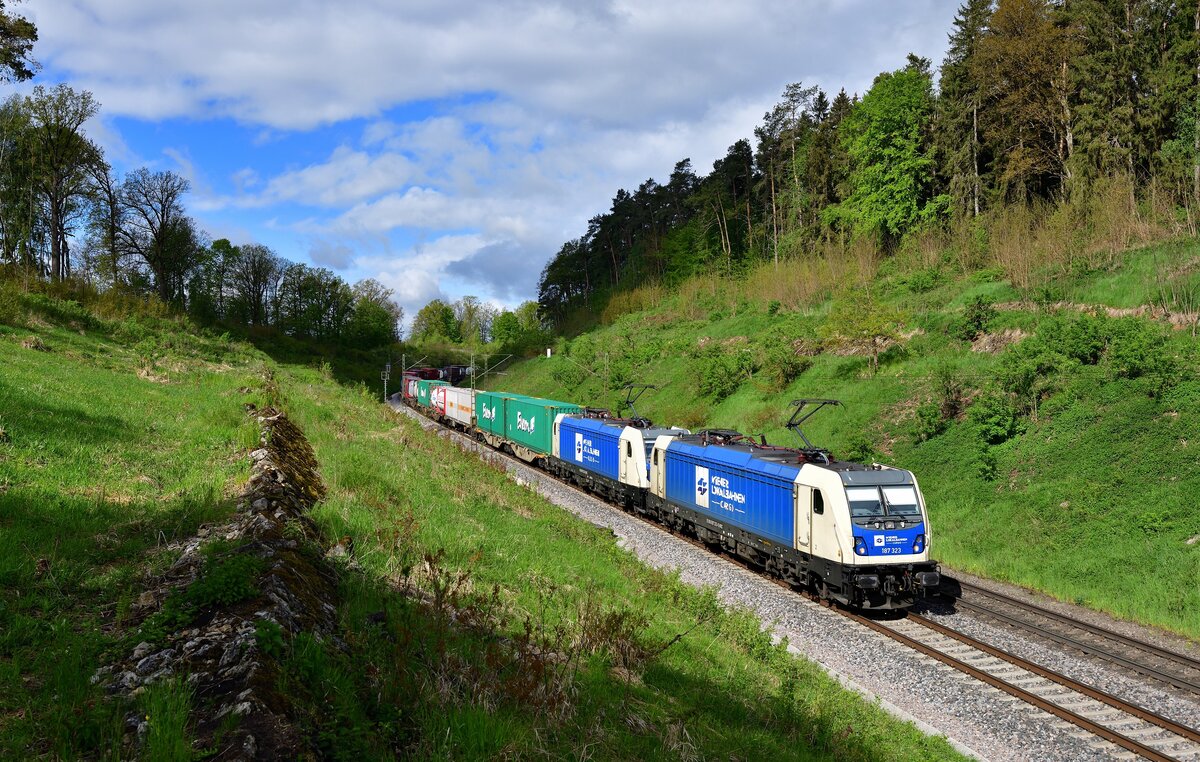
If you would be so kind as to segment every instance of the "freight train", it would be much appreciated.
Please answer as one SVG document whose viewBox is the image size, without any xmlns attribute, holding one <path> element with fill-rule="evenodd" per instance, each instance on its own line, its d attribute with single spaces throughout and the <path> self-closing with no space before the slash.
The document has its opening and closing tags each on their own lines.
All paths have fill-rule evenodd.
<svg viewBox="0 0 1200 762">
<path fill-rule="evenodd" d="M 788 425 L 805 442 L 802 448 L 777 447 L 732 430 L 708 429 L 694 433 L 678 427 L 654 427 L 644 417 L 621 418 L 575 404 L 511 393 L 457 388 L 444 381 L 408 375 L 397 396 L 424 415 L 514 455 L 613 503 L 743 560 L 770 575 L 815 592 L 823 600 L 863 609 L 901 609 L 936 591 L 940 581 L 936 563 L 930 559 L 931 532 L 923 496 L 912 472 L 875 463 L 868 465 L 837 460 L 828 451 L 813 446 L 799 426 L 814 413 L 835 400 L 798 400 Z"/>
</svg>

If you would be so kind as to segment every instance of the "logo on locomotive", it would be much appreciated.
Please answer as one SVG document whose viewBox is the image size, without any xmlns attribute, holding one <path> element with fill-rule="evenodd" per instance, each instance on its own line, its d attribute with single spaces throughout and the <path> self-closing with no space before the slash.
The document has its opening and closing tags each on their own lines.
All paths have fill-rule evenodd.
<svg viewBox="0 0 1200 762">
<path fill-rule="evenodd" d="M 695 466 L 695 502 L 699 507 L 708 508 L 709 504 L 709 473 L 707 467 Z"/>
<path fill-rule="evenodd" d="M 583 462 L 583 437 L 582 433 L 575 433 L 575 458 L 577 462 Z"/>
</svg>

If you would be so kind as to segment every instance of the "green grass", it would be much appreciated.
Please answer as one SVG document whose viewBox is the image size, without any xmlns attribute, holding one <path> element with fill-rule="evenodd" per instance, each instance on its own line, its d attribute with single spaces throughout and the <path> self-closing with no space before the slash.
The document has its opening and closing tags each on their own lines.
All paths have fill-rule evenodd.
<svg viewBox="0 0 1200 762">
<path fill-rule="evenodd" d="M 430 758 L 549 757 L 634 758 L 945 759 L 957 756 L 943 739 L 930 738 L 842 688 L 816 667 L 771 644 L 753 615 L 724 610 L 714 594 L 643 566 L 607 533 L 577 519 L 382 407 L 363 389 L 340 386 L 329 368 L 277 366 L 253 349 L 161 317 L 98 319 L 76 305 L 24 295 L 8 302 L 0 339 L 0 758 L 124 758 L 124 714 L 135 709 L 150 723 L 140 755 L 148 759 L 195 759 L 188 711 L 202 701 L 178 681 L 161 683 L 131 702 L 112 700 L 89 681 L 98 666 L 127 653 L 139 635 L 129 614 L 146 577 L 173 560 L 162 546 L 230 513 L 230 496 L 245 478 L 258 431 L 241 407 L 263 397 L 261 371 L 273 367 L 285 406 L 313 441 L 330 494 L 313 514 L 327 538 L 351 536 L 364 572 L 342 574 L 338 642 L 258 626 L 255 638 L 283 667 L 279 683 L 291 714 L 312 746 L 329 758 Z M 206 601 L 246 594 L 246 569 L 230 568 L 176 594 L 175 626 Z M 439 589 L 428 605 L 397 588 Z M 50 351 L 21 348 L 33 336 Z"/>
<path fill-rule="evenodd" d="M 279 373 L 293 416 L 312 441 L 331 491 L 313 515 L 328 536 L 351 536 L 369 579 L 345 587 L 344 637 L 358 646 L 352 671 L 335 653 L 304 642 L 293 645 L 294 686 L 323 686 L 305 697 L 314 734 L 336 746 L 352 728 L 372 727 L 379 735 L 357 736 L 352 755 L 385 756 L 390 747 L 416 757 L 485 758 L 501 754 L 567 757 L 678 759 L 691 747 L 705 758 L 755 757 L 875 759 L 946 758 L 956 756 L 946 744 L 887 717 L 812 666 L 774 646 L 751 614 L 723 611 L 712 590 L 696 590 L 668 574 L 649 569 L 616 545 L 612 536 L 551 505 L 406 419 L 387 420 L 374 402 L 331 385 L 316 372 L 285 368 Z M 507 672 L 488 661 L 494 637 L 520 638 L 526 626 L 571 664 L 568 707 L 544 706 L 519 676 L 547 665 L 526 659 L 524 669 Z M 498 605 L 476 631 L 442 631 L 409 602 L 389 594 L 380 581 L 433 588 L 432 579 L 457 580 L 467 574 L 461 603 L 467 612 Z M 370 685 L 390 699 L 380 703 L 347 700 L 371 692 L 353 679 L 362 673 L 379 676 Z M 441 674 L 448 664 L 456 668 L 431 691 L 428 673 Z M 587 633 L 609 633 L 597 647 L 580 645 Z M 364 624 L 372 611 L 386 614 L 382 624 Z M 621 664 L 631 664 L 632 682 L 619 677 Z M 683 632 L 681 641 L 653 654 Z M 482 696 L 487 711 L 469 696 Z M 538 707 L 553 721 L 537 719 Z"/>
<path fill-rule="evenodd" d="M 654 309 L 630 315 L 559 346 L 556 357 L 524 360 L 487 386 L 589 404 L 615 406 L 624 381 L 660 384 L 643 398 L 638 410 L 661 424 L 732 427 L 783 444 L 799 443 L 784 427 L 790 399 L 828 396 L 845 401 L 845 408 L 822 411 L 805 426 L 810 439 L 842 455 L 863 455 L 914 470 L 925 492 L 934 528 L 933 555 L 952 567 L 1032 587 L 1132 619 L 1200 637 L 1200 543 L 1186 544 L 1200 533 L 1192 498 L 1200 488 L 1200 472 L 1193 453 L 1200 431 L 1200 388 L 1195 341 L 1188 331 L 1174 331 L 1158 353 L 1176 359 L 1179 383 L 1160 394 L 1153 377 L 1123 378 L 1106 352 L 1097 365 L 1064 365 L 1051 373 L 1053 388 L 1034 416 L 1020 416 L 1021 433 L 1002 445 L 985 446 L 970 412 L 946 423 L 944 431 L 924 441 L 918 434 L 917 407 L 938 399 L 938 372 L 947 366 L 965 387 L 968 401 L 996 386 L 1004 355 L 979 354 L 951 334 L 965 304 L 978 295 L 1000 303 L 1020 300 L 1020 293 L 984 273 L 939 276 L 933 288 L 915 293 L 905 284 L 908 273 L 885 272 L 875 286 L 883 301 L 905 312 L 908 327 L 921 332 L 883 355 L 879 372 L 873 376 L 866 358 L 823 353 L 794 381 L 781 389 L 762 372 L 741 379 L 732 395 L 717 402 L 702 395 L 700 381 L 707 368 L 699 343 L 732 341 L 725 351 L 737 353 L 796 338 L 818 341 L 828 304 L 770 316 L 769 304 L 700 304 L 708 319 L 684 319 L 698 307 L 671 297 Z M 1156 283 L 1186 283 L 1200 247 L 1192 241 L 1130 252 L 1110 271 L 1082 273 L 1060 286 L 1053 299 L 1128 307 L 1146 303 L 1159 293 Z M 1015 328 L 1033 334 L 1051 318 L 1047 312 L 999 311 L 990 329 Z"/>
<path fill-rule="evenodd" d="M 51 327 L 44 322 L 57 317 L 35 309 L 25 327 L 0 326 L 0 539 L 0 758 L 40 755 L 66 757 L 115 755 L 122 730 L 119 708 L 88 680 L 120 638 L 115 627 L 126 621 L 148 562 L 147 552 L 193 532 L 201 522 L 218 519 L 231 509 L 226 498 L 249 471 L 244 449 L 257 435 L 239 408 L 246 397 L 238 389 L 257 384 L 258 368 L 234 357 L 241 351 L 218 340 L 183 337 L 154 327 L 131 343 L 120 336 L 138 323 L 116 326 L 67 318 L 67 326 Z M 176 344 L 157 362 L 148 356 L 147 336 L 157 345 Z M 19 342 L 37 335 L 49 351 L 23 349 Z"/>
</svg>

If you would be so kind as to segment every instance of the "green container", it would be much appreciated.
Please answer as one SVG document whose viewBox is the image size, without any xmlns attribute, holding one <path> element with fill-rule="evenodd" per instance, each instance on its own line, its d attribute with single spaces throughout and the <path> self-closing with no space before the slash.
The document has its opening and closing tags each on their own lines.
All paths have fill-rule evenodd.
<svg viewBox="0 0 1200 762">
<path fill-rule="evenodd" d="M 553 424 L 559 414 L 578 414 L 583 410 L 576 404 L 536 398 L 511 398 L 506 401 L 504 408 L 505 438 L 542 455 L 551 454 L 553 447 Z"/>
<path fill-rule="evenodd" d="M 507 438 L 505 427 L 506 414 L 505 409 L 509 399 L 526 399 L 525 395 L 503 392 L 476 390 L 475 397 L 475 424 L 478 429 L 502 438 Z"/>
<path fill-rule="evenodd" d="M 445 386 L 449 383 L 439 380 L 420 380 L 417 385 L 417 402 L 420 407 L 430 407 L 430 388 L 436 386 Z"/>
</svg>

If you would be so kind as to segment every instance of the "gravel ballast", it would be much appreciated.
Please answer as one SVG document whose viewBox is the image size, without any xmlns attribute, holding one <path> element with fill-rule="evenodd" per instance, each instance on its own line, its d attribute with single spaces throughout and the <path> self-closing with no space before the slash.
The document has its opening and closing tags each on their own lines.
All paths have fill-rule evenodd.
<svg viewBox="0 0 1200 762">
<path fill-rule="evenodd" d="M 514 458 L 500 454 L 466 436 L 444 428 L 397 402 L 392 407 L 468 450 L 504 466 L 510 477 L 584 520 L 612 531 L 620 544 L 650 566 L 679 570 L 682 580 L 695 586 L 714 586 L 723 603 L 752 610 L 775 637 L 787 639 L 791 651 L 820 665 L 846 686 L 879 701 L 883 708 L 929 732 L 943 735 L 961 752 L 985 760 L 1060 760 L 1130 759 L 1130 753 L 917 652 L 910 650 L 735 563 L 689 543 L 656 526 L 564 484 Z M 1130 691 L 1127 697 L 1161 711 L 1162 693 L 1151 700 L 1135 686 L 1121 686 L 1122 681 L 1137 683 L 1113 670 L 1097 678 L 1089 669 L 1101 669 L 1096 665 L 1067 665 L 1076 658 L 1036 644 L 1022 644 L 1031 651 L 1019 649 L 1020 636 L 961 614 L 936 615 L 941 622 L 1040 661 L 1057 670 L 1070 666 L 1081 680 L 1095 681 L 1098 686 L 1119 686 Z M 1180 721 L 1195 719 L 1198 708 L 1181 705 L 1171 708 L 1171 715 Z"/>
</svg>

